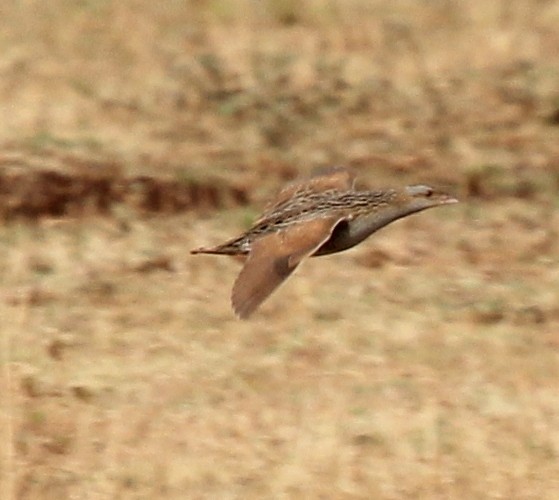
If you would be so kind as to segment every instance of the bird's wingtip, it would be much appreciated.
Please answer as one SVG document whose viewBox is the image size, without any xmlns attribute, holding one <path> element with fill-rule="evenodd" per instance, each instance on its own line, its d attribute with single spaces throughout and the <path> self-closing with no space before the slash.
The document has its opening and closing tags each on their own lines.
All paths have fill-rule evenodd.
<svg viewBox="0 0 559 500">
<path fill-rule="evenodd" d="M 254 309 L 249 304 L 240 302 L 236 294 L 234 289 L 231 296 L 231 305 L 234 312 L 238 319 L 245 320 L 249 318 L 254 311 Z"/>
</svg>

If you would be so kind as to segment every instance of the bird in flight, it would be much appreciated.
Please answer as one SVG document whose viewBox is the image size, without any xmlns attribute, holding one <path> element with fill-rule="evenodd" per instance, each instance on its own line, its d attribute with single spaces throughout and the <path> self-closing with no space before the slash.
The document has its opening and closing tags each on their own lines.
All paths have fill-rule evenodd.
<svg viewBox="0 0 559 500">
<path fill-rule="evenodd" d="M 425 185 L 412 185 L 406 187 L 373 191 L 355 190 L 355 174 L 343 167 L 330 167 L 316 170 L 310 177 L 288 184 L 249 229 L 239 236 L 217 246 L 192 250 L 192 254 L 218 254 L 247 256 L 244 265 L 233 286 L 231 300 L 234 311 L 242 319 L 248 318 L 297 267 L 305 258 L 337 253 L 357 245 L 379 229 L 398 219 L 426 209 L 458 202 L 456 198 Z"/>
</svg>

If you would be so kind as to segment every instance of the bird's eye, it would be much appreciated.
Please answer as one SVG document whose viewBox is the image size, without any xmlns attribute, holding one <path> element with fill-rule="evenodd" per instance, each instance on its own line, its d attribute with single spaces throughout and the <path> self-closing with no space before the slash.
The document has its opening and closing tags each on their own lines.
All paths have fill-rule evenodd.
<svg viewBox="0 0 559 500">
<path fill-rule="evenodd" d="M 429 198 L 436 193 L 434 191 L 430 186 L 422 185 L 415 185 L 413 186 L 409 186 L 406 188 L 407 194 L 412 197 L 425 198 Z"/>
</svg>

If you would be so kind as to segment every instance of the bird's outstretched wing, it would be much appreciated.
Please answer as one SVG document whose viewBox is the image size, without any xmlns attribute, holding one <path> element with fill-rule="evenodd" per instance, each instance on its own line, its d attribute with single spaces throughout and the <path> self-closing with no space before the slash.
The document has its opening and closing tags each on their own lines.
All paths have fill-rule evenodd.
<svg viewBox="0 0 559 500">
<path fill-rule="evenodd" d="M 287 202 L 296 196 L 302 193 L 316 193 L 334 189 L 342 191 L 347 191 L 352 189 L 355 181 L 355 174 L 351 169 L 344 167 L 318 167 L 313 170 L 310 177 L 299 179 L 287 184 L 278 194 L 266 207 L 263 213 L 255 222 L 255 225 L 263 221 Z"/>
<path fill-rule="evenodd" d="M 241 318 L 248 318 L 258 307 L 283 281 L 289 277 L 304 258 L 313 254 L 330 236 L 335 227 L 345 217 L 339 215 L 314 219 L 295 224 L 281 231 L 264 236 L 254 241 L 249 255 L 234 285 L 232 293 L 232 306 L 237 315 Z"/>
</svg>

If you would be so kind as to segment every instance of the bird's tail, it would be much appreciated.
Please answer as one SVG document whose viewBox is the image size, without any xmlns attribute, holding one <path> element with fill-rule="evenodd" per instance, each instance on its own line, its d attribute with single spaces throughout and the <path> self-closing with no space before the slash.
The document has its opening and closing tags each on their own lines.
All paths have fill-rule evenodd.
<svg viewBox="0 0 559 500">
<path fill-rule="evenodd" d="M 240 253 L 231 248 L 224 248 L 220 246 L 215 247 L 201 247 L 190 251 L 191 254 L 209 254 L 230 255 L 234 255 Z"/>
<path fill-rule="evenodd" d="M 248 253 L 248 249 L 243 247 L 244 239 L 235 239 L 213 247 L 201 247 L 190 251 L 191 254 L 206 254 L 229 255 L 244 255 Z"/>
</svg>

